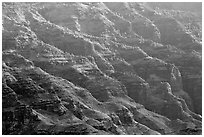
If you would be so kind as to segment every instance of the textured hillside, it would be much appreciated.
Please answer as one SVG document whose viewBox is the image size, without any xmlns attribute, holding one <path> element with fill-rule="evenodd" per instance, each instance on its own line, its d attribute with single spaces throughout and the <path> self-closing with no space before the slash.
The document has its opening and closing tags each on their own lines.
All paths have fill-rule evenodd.
<svg viewBox="0 0 204 137">
<path fill-rule="evenodd" d="M 2 107 L 2 134 L 42 134 L 73 135 L 96 134 L 100 135 L 123 134 L 151 135 L 166 134 L 202 134 L 202 28 L 202 21 L 199 11 L 194 11 L 190 5 L 183 9 L 182 6 L 169 6 L 158 3 L 2 3 Z"/>
</svg>

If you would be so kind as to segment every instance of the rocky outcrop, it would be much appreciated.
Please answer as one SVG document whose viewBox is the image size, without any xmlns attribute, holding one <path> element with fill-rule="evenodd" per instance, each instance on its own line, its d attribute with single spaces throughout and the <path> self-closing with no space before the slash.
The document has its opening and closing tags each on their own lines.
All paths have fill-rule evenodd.
<svg viewBox="0 0 204 137">
<path fill-rule="evenodd" d="M 202 108 L 201 84 L 202 80 L 201 73 L 202 64 L 201 46 L 198 35 L 195 39 L 195 33 L 199 31 L 199 27 L 191 33 L 187 33 L 187 28 L 182 26 L 189 22 L 184 19 L 184 13 L 182 18 L 178 18 L 173 11 L 167 11 L 169 15 L 165 15 L 165 11 L 153 9 L 149 7 L 144 3 L 3 3 L 2 45 L 3 49 L 2 56 L 2 117 L 3 134 L 47 134 L 70 135 L 101 134 L 105 135 L 114 134 L 120 135 L 129 134 L 143 135 L 174 134 L 201 134 L 202 117 L 196 113 L 201 114 Z M 191 16 L 192 20 L 198 16 Z M 168 28 L 175 28 L 175 30 Z"/>
</svg>

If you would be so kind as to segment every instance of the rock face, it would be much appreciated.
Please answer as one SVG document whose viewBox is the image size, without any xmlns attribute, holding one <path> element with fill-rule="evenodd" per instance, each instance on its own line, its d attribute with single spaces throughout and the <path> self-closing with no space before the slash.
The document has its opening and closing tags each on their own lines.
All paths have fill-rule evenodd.
<svg viewBox="0 0 204 137">
<path fill-rule="evenodd" d="M 123 135 L 128 134 L 141 135 L 178 134 L 202 134 L 202 77 L 201 18 L 199 11 L 195 11 L 189 6 L 189 14 L 185 9 L 173 6 L 169 7 L 158 3 L 2 3 L 2 71 L 2 131 L 4 135 L 28 134 L 37 135 L 41 134 L 50 135 L 84 135 L 88 134 L 107 135 Z"/>
</svg>

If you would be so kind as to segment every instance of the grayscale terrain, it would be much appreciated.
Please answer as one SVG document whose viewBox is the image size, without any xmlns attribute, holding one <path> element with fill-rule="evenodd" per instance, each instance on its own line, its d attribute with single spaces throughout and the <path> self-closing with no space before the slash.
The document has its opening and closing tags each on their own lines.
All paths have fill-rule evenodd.
<svg viewBox="0 0 204 137">
<path fill-rule="evenodd" d="M 2 5 L 2 134 L 7 135 L 27 134 L 48 135 L 84 135 L 88 134 L 103 135 L 179 135 L 202 134 L 202 3 L 148 3 L 144 2 L 138 3 L 100 3 L 60 3 L 4 3 Z"/>
</svg>

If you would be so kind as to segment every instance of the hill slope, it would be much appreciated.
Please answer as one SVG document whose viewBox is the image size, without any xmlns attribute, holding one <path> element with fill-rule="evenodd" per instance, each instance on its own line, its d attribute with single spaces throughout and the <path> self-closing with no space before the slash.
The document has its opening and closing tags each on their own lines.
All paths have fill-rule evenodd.
<svg viewBox="0 0 204 137">
<path fill-rule="evenodd" d="M 202 124 L 202 58 L 201 21 L 200 17 L 196 12 L 178 11 L 178 7 L 170 9 L 162 6 L 156 3 L 152 4 L 142 3 L 3 3 L 2 18 L 2 66 L 2 117 L 3 134 L 126 134 L 153 135 L 162 134 L 201 134 Z"/>
</svg>

